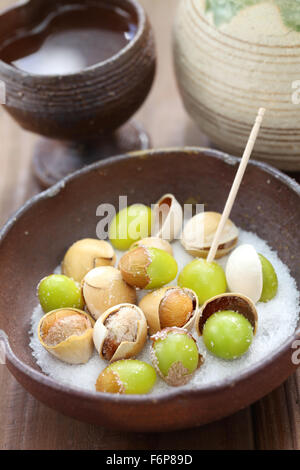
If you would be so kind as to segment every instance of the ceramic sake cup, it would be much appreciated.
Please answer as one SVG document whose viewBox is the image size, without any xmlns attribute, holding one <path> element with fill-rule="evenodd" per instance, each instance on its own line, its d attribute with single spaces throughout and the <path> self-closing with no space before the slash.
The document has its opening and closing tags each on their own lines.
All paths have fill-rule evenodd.
<svg viewBox="0 0 300 470">
<path fill-rule="evenodd" d="M 34 162 L 35 172 L 43 186 L 49 186 L 71 171 L 75 170 L 95 160 L 125 151 L 148 148 L 149 143 L 147 135 L 136 125 L 126 126 L 123 131 L 115 132 L 129 120 L 144 102 L 152 86 L 156 64 L 156 57 L 153 32 L 143 7 L 135 0 L 103 0 L 110 6 L 120 7 L 128 13 L 136 25 L 137 31 L 129 43 L 116 54 L 104 61 L 88 67 L 77 73 L 62 75 L 41 75 L 31 74 L 0 60 L 0 79 L 6 84 L 6 103 L 5 108 L 14 119 L 25 129 L 53 140 L 43 140 L 36 149 Z M 0 47 L 19 30 L 38 24 L 52 12 L 71 4 L 87 5 L 96 3 L 92 0 L 53 0 L 49 2 L 42 0 L 24 0 L 14 6 L 0 12 Z"/>
</svg>

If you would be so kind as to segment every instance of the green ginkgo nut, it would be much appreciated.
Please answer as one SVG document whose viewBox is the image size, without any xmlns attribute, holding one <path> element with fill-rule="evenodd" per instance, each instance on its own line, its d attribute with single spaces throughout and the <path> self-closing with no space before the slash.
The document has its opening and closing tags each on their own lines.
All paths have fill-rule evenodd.
<svg viewBox="0 0 300 470">
<path fill-rule="evenodd" d="M 134 394 L 145 394 L 149 393 L 155 384 L 156 380 L 156 373 L 154 368 L 150 365 L 142 361 L 128 359 L 130 360 L 121 360 L 113 363 L 104 369 L 98 378 L 96 386 L 97 391 L 109 393 Z"/>
<path fill-rule="evenodd" d="M 151 263 L 147 268 L 147 273 L 150 280 L 149 284 L 144 288 L 148 289 L 156 289 L 161 287 L 165 285 L 174 280 L 177 274 L 178 270 L 178 266 L 176 260 L 170 254 L 163 250 L 156 248 L 152 248 L 148 247 L 147 250 L 151 259 Z"/>
<path fill-rule="evenodd" d="M 215 262 L 210 263 L 203 259 L 195 259 L 184 267 L 178 278 L 178 285 L 192 290 L 197 294 L 200 304 L 203 304 L 212 297 L 225 293 L 227 289 L 226 277 L 223 268 Z"/>
<path fill-rule="evenodd" d="M 278 280 L 277 275 L 273 266 L 267 258 L 260 254 L 258 254 L 261 262 L 262 267 L 263 281 L 263 286 L 262 293 L 260 299 L 261 302 L 268 302 L 276 296 L 278 288 Z"/>
<path fill-rule="evenodd" d="M 170 330 L 166 329 L 155 335 L 151 338 L 153 342 L 151 355 L 153 363 L 163 378 L 172 385 L 178 385 L 185 382 L 185 378 L 190 378 L 191 376 L 197 369 L 199 364 L 199 353 L 197 345 L 193 337 L 184 330 L 176 328 Z"/>
<path fill-rule="evenodd" d="M 152 214 L 150 207 L 142 204 L 134 204 L 123 209 L 115 216 L 110 225 L 109 230 L 109 238 L 113 246 L 118 250 L 125 251 L 129 249 L 134 242 L 147 237 L 151 234 Z"/>
<path fill-rule="evenodd" d="M 253 329 L 249 321 L 242 315 L 233 311 L 220 311 L 210 316 L 205 322 L 203 330 L 203 340 L 206 347 L 211 353 L 220 358 L 228 360 L 236 359 L 246 353 L 252 343 L 253 337 Z"/>
<path fill-rule="evenodd" d="M 45 313 L 62 308 L 70 308 L 83 309 L 84 303 L 80 286 L 72 279 L 64 275 L 53 274 L 41 280 L 38 286 L 38 297 L 43 310 Z"/>
</svg>

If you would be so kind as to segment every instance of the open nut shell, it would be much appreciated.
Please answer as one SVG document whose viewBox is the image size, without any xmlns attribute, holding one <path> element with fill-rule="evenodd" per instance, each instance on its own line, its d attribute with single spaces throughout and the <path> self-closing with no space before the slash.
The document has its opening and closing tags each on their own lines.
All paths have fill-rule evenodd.
<svg viewBox="0 0 300 470">
<path fill-rule="evenodd" d="M 252 299 L 255 304 L 260 300 L 263 288 L 263 278 L 262 265 L 258 254 L 255 248 L 249 244 L 243 244 L 236 248 L 229 256 L 226 267 L 226 277 L 229 291 L 238 292 Z"/>
<path fill-rule="evenodd" d="M 132 304 L 136 303 L 136 290 L 125 282 L 122 277 L 120 271 L 115 268 L 108 266 L 96 268 L 88 273 L 84 278 L 82 282 L 82 292 L 85 303 L 90 314 L 97 320 L 108 309 L 116 305 L 123 303 L 128 303 Z"/>
<path fill-rule="evenodd" d="M 62 273 L 78 282 L 81 282 L 85 275 L 91 270 L 97 267 L 104 266 L 114 266 L 116 261 L 116 256 L 113 247 L 106 241 L 95 239 L 82 239 L 75 243 L 70 247 L 65 255 L 62 265 Z"/>
<path fill-rule="evenodd" d="M 38 325 L 38 338 L 43 347 L 50 353 L 57 358 L 69 364 L 86 364 L 92 355 L 94 350 L 93 339 L 93 327 L 95 322 L 87 313 L 77 309 L 71 308 L 65 308 L 52 311 L 43 316 Z M 51 346 L 45 343 L 45 336 L 49 330 L 54 325 L 56 321 L 66 317 L 75 315 L 76 313 L 84 316 L 89 319 L 91 326 L 82 335 L 72 335 L 57 344 Z"/>
<path fill-rule="evenodd" d="M 152 335 L 163 329 L 160 319 L 160 314 L 164 304 L 164 302 L 168 295 L 168 293 L 176 291 L 183 292 L 187 294 L 191 297 L 193 306 L 193 310 L 191 315 L 187 322 L 180 327 L 189 330 L 191 330 L 194 324 L 194 321 L 199 307 L 198 298 L 196 294 L 191 290 L 187 288 L 183 288 L 176 286 L 168 286 L 155 291 L 145 296 L 140 302 L 139 306 L 144 313 L 149 327 L 149 331 L 150 335 Z M 172 327 L 177 325 L 171 324 L 167 327 Z M 172 321 L 170 318 L 170 324 Z"/>
<path fill-rule="evenodd" d="M 171 255 L 172 257 L 173 255 L 173 251 L 172 247 L 168 241 L 158 237 L 149 237 L 142 239 L 133 243 L 129 249 L 133 249 L 139 247 L 139 246 L 157 248 L 165 251 Z"/>
<path fill-rule="evenodd" d="M 196 330 L 199 336 L 202 336 L 205 323 L 210 316 L 220 311 L 227 310 L 231 310 L 238 313 L 243 315 L 250 323 L 253 329 L 253 334 L 255 335 L 257 330 L 257 326 L 258 318 L 257 311 L 255 305 L 250 298 L 240 294 L 236 293 L 226 293 L 214 297 L 208 300 L 202 307 L 199 311 L 195 319 L 195 324 Z"/>
<path fill-rule="evenodd" d="M 118 266 L 121 273 L 122 277 L 126 283 L 131 286 L 135 286 L 137 288 L 144 289 L 149 284 L 150 278 L 147 269 L 151 262 L 152 261 L 149 252 L 147 248 L 143 246 L 138 247 L 129 251 L 123 255 L 119 262 Z"/>
<path fill-rule="evenodd" d="M 124 304 L 117 305 L 107 310 L 97 321 L 94 328 L 93 335 L 94 344 L 97 351 L 102 359 L 105 359 L 103 352 L 103 347 L 107 338 L 109 331 L 105 323 L 109 316 L 119 312 L 120 309 L 128 307 L 134 309 L 139 316 L 139 320 L 134 320 L 137 324 L 136 336 L 134 341 L 121 341 L 110 359 L 110 363 L 118 360 L 131 358 L 136 356 L 143 348 L 147 339 L 147 323 L 144 314 L 140 308 L 133 304 L 123 303 Z"/>
<path fill-rule="evenodd" d="M 154 237 L 159 237 L 165 240 L 171 241 L 175 239 L 180 232 L 182 227 L 183 215 L 183 211 L 181 206 L 173 194 L 167 194 L 162 196 L 155 206 L 153 211 L 154 219 L 153 228 L 152 233 Z"/>
<path fill-rule="evenodd" d="M 190 254 L 195 257 L 207 258 L 215 234 L 221 218 L 221 214 L 214 212 L 205 212 L 196 215 L 188 221 L 183 231 L 181 242 L 186 251 Z M 237 244 L 239 233 L 238 229 L 232 221 L 228 219 L 225 225 L 225 227 L 221 236 L 217 252 L 215 258 L 218 259 L 228 254 Z"/>
</svg>

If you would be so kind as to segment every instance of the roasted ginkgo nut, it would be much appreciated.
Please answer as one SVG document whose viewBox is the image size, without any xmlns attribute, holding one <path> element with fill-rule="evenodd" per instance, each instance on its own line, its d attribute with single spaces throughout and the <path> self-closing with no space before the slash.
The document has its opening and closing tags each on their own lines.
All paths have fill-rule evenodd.
<svg viewBox="0 0 300 470">
<path fill-rule="evenodd" d="M 64 275 L 54 274 L 46 277 L 40 281 L 37 291 L 39 300 L 43 310 L 45 313 L 62 308 L 72 308 L 83 309 L 84 304 L 80 286 L 73 280 Z"/>
<path fill-rule="evenodd" d="M 145 315 L 149 326 L 149 331 L 150 335 L 154 334 L 164 328 L 176 326 L 179 327 L 183 327 L 190 330 L 193 326 L 195 317 L 198 310 L 198 299 L 195 293 L 189 289 L 176 286 L 167 286 L 150 293 L 143 297 L 139 304 Z"/>
<path fill-rule="evenodd" d="M 186 293 L 182 290 L 178 289 L 172 289 L 165 297 L 162 302 L 160 306 L 160 318 L 161 328 L 163 329 L 170 326 L 183 327 L 187 322 L 190 318 L 193 312 L 194 308 L 193 303 L 193 299 Z"/>
<path fill-rule="evenodd" d="M 154 335 L 150 338 L 152 342 L 151 351 L 151 357 L 153 365 L 161 377 L 171 386 L 177 386 L 185 384 L 189 382 L 197 368 L 203 363 L 203 358 L 199 353 L 196 341 L 186 330 L 174 327 L 175 328 L 167 328 Z"/>
<path fill-rule="evenodd" d="M 120 304 L 109 309 L 100 316 L 97 321 L 94 328 L 93 336 L 95 347 L 101 358 L 109 361 L 113 361 L 135 357 L 143 348 L 147 339 L 147 323 L 144 314 L 140 308 L 132 304 Z"/>
<path fill-rule="evenodd" d="M 258 253 L 253 245 L 249 244 L 243 244 L 236 248 L 231 254 L 228 259 L 226 267 L 226 276 L 228 287 L 231 292 L 238 292 L 250 298 L 255 303 L 260 302 L 267 302 L 276 296 L 278 285 L 278 281 L 276 273 L 271 263 L 262 255 Z"/>
<path fill-rule="evenodd" d="M 78 282 L 81 282 L 85 275 L 91 270 L 97 267 L 104 266 L 114 266 L 116 261 L 116 256 L 112 246 L 107 242 L 103 240 L 93 239 L 82 239 L 73 244 L 66 253 L 62 265 L 62 273 Z"/>
<path fill-rule="evenodd" d="M 181 287 L 185 287 L 191 289 L 197 294 L 200 304 L 202 304 L 212 297 L 226 292 L 227 288 L 225 273 L 221 266 L 214 262 L 210 263 L 203 259 L 195 259 L 184 267 L 178 277 L 178 285 Z"/>
<path fill-rule="evenodd" d="M 175 259 L 165 251 L 155 248 L 141 246 L 127 252 L 121 259 L 119 263 L 119 268 L 125 281 L 130 285 L 142 289 L 155 289 L 169 283 L 176 277 L 178 268 Z"/>
<path fill-rule="evenodd" d="M 194 323 L 197 332 L 199 336 L 202 336 L 204 326 L 208 318 L 215 313 L 222 311 L 233 311 L 242 315 L 249 321 L 252 327 L 254 336 L 256 334 L 258 325 L 258 314 L 254 302 L 246 296 L 238 293 L 225 293 L 216 296 L 208 300 L 197 312 Z"/>
<path fill-rule="evenodd" d="M 112 221 L 109 228 L 109 239 L 114 247 L 119 250 L 124 251 L 129 249 L 133 242 L 149 236 L 151 234 L 152 214 L 150 207 L 142 204 L 134 204 L 121 210 Z"/>
<path fill-rule="evenodd" d="M 132 360 L 121 360 L 113 363 L 103 370 L 99 376 L 96 383 L 96 391 L 108 393 L 127 394 L 145 394 L 149 393 L 155 384 L 156 380 L 156 374 L 154 368 L 150 365 L 144 362 L 137 360 Z"/>
<path fill-rule="evenodd" d="M 186 251 L 193 256 L 203 258 L 207 258 L 211 246 L 221 218 L 221 214 L 216 212 L 203 212 L 196 215 L 188 221 L 184 229 L 181 242 Z M 218 248 L 215 257 L 217 259 L 222 257 L 229 253 L 236 245 L 238 240 L 239 232 L 234 223 L 229 219 L 228 219 L 221 235 Z"/>
<path fill-rule="evenodd" d="M 203 332 L 203 340 L 206 347 L 212 354 L 223 359 L 232 360 L 240 357 L 248 351 L 253 339 L 253 329 L 249 321 L 242 315 L 233 311 L 221 311 L 215 313 L 208 318 L 204 325 Z"/>
<path fill-rule="evenodd" d="M 262 268 L 263 282 L 263 286 L 261 295 L 260 300 L 262 302 L 267 302 L 271 300 L 276 296 L 278 288 L 278 280 L 276 272 L 273 266 L 267 258 L 262 255 L 258 253 L 260 260 Z"/>
<path fill-rule="evenodd" d="M 149 237 L 142 239 L 133 243 L 130 248 L 131 249 L 138 248 L 136 247 L 142 246 L 146 247 L 157 248 L 165 251 L 171 255 L 172 257 L 173 255 L 173 250 L 171 245 L 168 241 L 158 237 Z"/>
<path fill-rule="evenodd" d="M 92 355 L 94 350 L 93 341 L 93 332 L 94 320 L 85 312 L 78 309 L 70 308 L 65 308 L 52 311 L 43 316 L 38 326 L 38 337 L 41 344 L 46 350 L 57 358 L 69 364 L 83 364 L 87 362 Z"/>
<path fill-rule="evenodd" d="M 91 270 L 84 278 L 82 282 L 82 292 L 88 310 L 96 320 L 106 311 L 110 308 L 123 303 L 135 304 L 136 300 L 136 289 L 128 285 L 123 279 L 119 270 L 109 266 L 103 266 Z"/>
</svg>

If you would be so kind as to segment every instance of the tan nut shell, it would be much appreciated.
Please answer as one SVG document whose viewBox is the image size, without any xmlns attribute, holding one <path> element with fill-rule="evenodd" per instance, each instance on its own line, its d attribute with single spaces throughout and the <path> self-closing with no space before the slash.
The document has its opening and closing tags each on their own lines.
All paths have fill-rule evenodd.
<svg viewBox="0 0 300 470">
<path fill-rule="evenodd" d="M 157 237 L 148 237 L 135 242 L 131 245 L 130 249 L 133 249 L 139 246 L 154 248 L 157 248 L 165 251 L 171 255 L 172 257 L 173 255 L 173 251 L 172 247 L 169 242 L 161 238 Z"/>
<path fill-rule="evenodd" d="M 131 358 L 139 354 L 139 353 L 143 348 L 147 339 L 147 324 L 145 316 L 141 309 L 135 305 L 127 303 L 123 303 L 115 306 L 109 309 L 101 315 L 101 317 L 96 322 L 93 333 L 93 338 L 95 347 L 101 358 L 104 358 L 102 353 L 103 345 L 108 333 L 108 329 L 104 324 L 106 319 L 111 315 L 118 312 L 123 307 L 129 307 L 134 308 L 141 318 L 138 322 L 138 326 L 136 338 L 134 342 L 125 341 L 121 342 L 111 359 L 110 363 L 118 360 Z"/>
<path fill-rule="evenodd" d="M 88 310 L 93 317 L 97 320 L 105 311 L 114 306 L 123 303 L 128 303 L 132 304 L 136 303 L 136 290 L 125 282 L 122 277 L 121 273 L 118 269 L 108 266 L 103 267 L 99 267 L 92 270 L 85 276 L 82 282 L 82 291 L 84 300 Z"/>
<path fill-rule="evenodd" d="M 226 266 L 226 278 L 229 291 L 238 292 L 252 299 L 255 304 L 259 301 L 262 294 L 263 286 L 263 276 L 261 260 L 255 248 L 249 244 L 243 244 L 236 248 L 229 256 Z"/>
<path fill-rule="evenodd" d="M 143 246 L 140 246 L 125 253 L 120 260 L 118 266 L 122 276 L 125 282 L 132 286 L 142 289 L 146 288 L 150 281 L 150 278 L 147 269 L 151 262 L 152 261 L 148 249 Z"/>
<path fill-rule="evenodd" d="M 226 293 L 214 297 L 208 300 L 201 308 L 196 316 L 195 320 L 195 324 L 196 330 L 199 336 L 202 336 L 203 330 L 204 325 L 208 318 L 215 313 L 224 310 L 231 310 L 241 314 L 249 321 L 253 329 L 254 336 L 256 334 L 257 328 L 258 318 L 257 311 L 255 305 L 251 299 L 241 294 L 235 293 Z"/>
<path fill-rule="evenodd" d="M 183 231 L 181 242 L 186 251 L 193 256 L 203 258 L 207 258 L 212 242 L 221 218 L 221 214 L 214 212 L 204 212 L 199 214 L 198 214 L 188 221 Z M 218 259 L 228 254 L 236 245 L 238 240 L 239 232 L 234 223 L 229 219 L 228 219 L 221 237 L 218 249 L 215 258 Z"/>
<path fill-rule="evenodd" d="M 181 328 L 191 330 L 194 324 L 194 321 L 199 308 L 198 299 L 197 295 L 191 290 L 187 288 L 183 288 L 176 286 L 167 286 L 152 292 L 147 295 L 140 301 L 139 306 L 145 314 L 149 328 L 149 334 L 152 335 L 163 329 L 160 322 L 160 310 L 162 306 L 163 302 L 166 297 L 167 293 L 173 290 L 178 290 L 183 291 L 187 293 L 192 297 L 193 303 L 193 313 L 190 319 Z M 167 327 L 172 327 L 176 325 L 170 325 Z"/>
<path fill-rule="evenodd" d="M 114 266 L 116 261 L 116 256 L 113 247 L 106 241 L 95 239 L 82 239 L 73 244 L 66 253 L 62 264 L 62 273 L 78 282 L 81 282 L 85 275 L 91 270 L 97 267 L 104 266 Z"/>
<path fill-rule="evenodd" d="M 87 329 L 85 333 L 79 336 L 75 335 L 70 336 L 65 340 L 53 346 L 47 345 L 43 340 L 43 331 L 46 327 L 47 330 L 55 323 L 55 320 L 76 314 L 80 314 L 86 316 L 90 321 L 93 327 L 95 323 L 93 319 L 85 312 L 74 308 L 65 308 L 52 311 L 43 316 L 38 325 L 38 337 L 41 344 L 47 351 L 60 360 L 69 364 L 84 364 L 88 362 L 92 355 L 94 350 L 93 337 L 93 328 Z"/>
<path fill-rule="evenodd" d="M 173 194 L 167 194 L 162 196 L 155 206 L 153 211 L 154 221 L 153 230 L 152 232 L 154 237 L 158 237 L 170 241 L 174 240 L 180 232 L 182 227 L 183 215 L 183 211 L 181 206 Z M 161 215 L 162 217 L 162 224 L 161 221 Z"/>
</svg>

